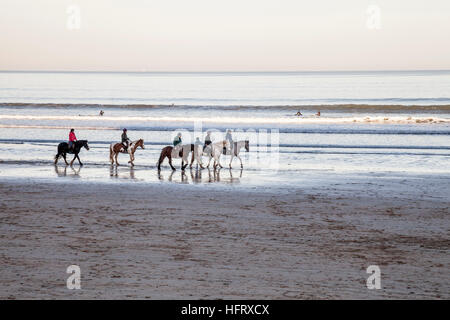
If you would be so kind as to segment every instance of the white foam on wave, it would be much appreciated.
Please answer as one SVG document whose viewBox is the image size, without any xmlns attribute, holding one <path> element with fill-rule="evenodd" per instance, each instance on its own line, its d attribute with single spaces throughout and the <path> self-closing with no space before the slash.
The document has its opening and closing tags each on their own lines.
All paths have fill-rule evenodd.
<svg viewBox="0 0 450 320">
<path fill-rule="evenodd" d="M 431 124 L 442 123 L 450 123 L 450 118 L 428 117 L 416 117 L 396 116 L 388 117 L 384 116 L 372 117 L 299 117 L 273 117 L 269 118 L 257 117 L 252 118 L 246 117 L 173 117 L 166 116 L 160 117 L 145 116 L 141 117 L 135 116 L 119 116 L 115 117 L 109 116 L 59 116 L 44 115 L 40 116 L 20 115 L 0 115 L 0 120 L 47 120 L 86 121 L 100 121 L 104 122 L 109 121 L 134 122 L 165 122 L 169 123 L 180 122 L 192 122 L 197 121 L 207 123 L 242 124 L 287 124 L 291 125 L 302 124 L 328 124 L 351 123 L 366 123 L 389 124 L 416 124 L 427 123 Z"/>
</svg>

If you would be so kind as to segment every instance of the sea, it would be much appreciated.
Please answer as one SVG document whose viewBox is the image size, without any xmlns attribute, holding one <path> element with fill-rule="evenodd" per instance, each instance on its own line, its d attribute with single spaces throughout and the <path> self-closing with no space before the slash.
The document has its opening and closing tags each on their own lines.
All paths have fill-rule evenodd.
<svg viewBox="0 0 450 320">
<path fill-rule="evenodd" d="M 369 178 L 388 176 L 402 178 L 409 176 L 424 179 L 430 175 L 446 179 L 450 178 L 450 71 L 309 72 L 24 72 L 0 71 L 0 177 L 11 179 L 21 178 L 52 179 L 75 179 L 85 181 L 122 181 L 150 183 L 165 181 L 189 184 L 219 183 L 269 187 L 279 184 L 306 184 L 316 180 L 325 183 L 329 179 L 345 179 L 350 176 Z M 230 156 L 221 156 L 222 171 L 200 170 L 196 164 L 185 172 L 180 171 L 180 160 L 174 160 L 178 172 L 173 173 L 165 161 L 162 172 L 158 173 L 155 166 L 162 148 L 171 144 L 174 136 L 180 132 L 184 143 L 192 143 L 198 138 L 202 142 L 207 131 L 211 131 L 214 142 L 223 140 L 227 130 L 231 130 L 234 141 L 249 140 L 250 151 L 241 150 L 243 170 L 235 157 L 229 170 Z M 66 167 L 63 162 L 53 165 L 58 143 L 67 141 L 70 128 L 75 129 L 78 139 L 88 140 L 90 150 L 82 150 L 80 157 L 85 165 L 81 168 L 76 161 L 73 167 Z M 131 168 L 126 155 L 119 155 L 120 167 L 111 167 L 109 160 L 109 144 L 120 141 L 122 128 L 127 128 L 131 140 L 144 139 L 146 148 L 136 151 L 135 167 Z M 209 162 L 205 155 L 203 162 Z"/>
</svg>

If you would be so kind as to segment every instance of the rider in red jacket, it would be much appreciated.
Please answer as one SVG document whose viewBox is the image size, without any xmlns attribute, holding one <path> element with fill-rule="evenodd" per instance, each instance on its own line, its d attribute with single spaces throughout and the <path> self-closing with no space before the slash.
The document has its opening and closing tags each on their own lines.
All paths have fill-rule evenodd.
<svg viewBox="0 0 450 320">
<path fill-rule="evenodd" d="M 71 129 L 69 135 L 69 149 L 73 149 L 74 143 L 75 142 L 77 141 L 76 135 L 75 134 L 74 129 Z"/>
</svg>

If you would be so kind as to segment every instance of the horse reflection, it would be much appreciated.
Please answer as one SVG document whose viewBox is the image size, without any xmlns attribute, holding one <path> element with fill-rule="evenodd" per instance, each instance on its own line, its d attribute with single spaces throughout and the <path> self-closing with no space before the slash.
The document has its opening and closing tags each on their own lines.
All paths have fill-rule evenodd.
<svg viewBox="0 0 450 320">
<path fill-rule="evenodd" d="M 67 170 L 68 165 L 64 166 L 62 169 L 56 165 L 54 165 L 54 170 L 58 177 L 66 177 L 68 176 L 77 178 L 80 177 L 81 166 L 77 168 L 77 169 L 72 166 L 70 166 L 71 170 L 72 170 L 72 174 L 69 173 L 68 175 Z"/>
<path fill-rule="evenodd" d="M 232 169 L 224 170 L 229 172 L 229 178 L 223 174 L 222 173 L 222 169 L 213 170 L 213 174 L 211 174 L 211 172 L 208 168 L 209 181 L 207 182 L 219 182 L 234 183 L 238 183 L 240 182 L 240 178 L 242 178 L 243 169 L 240 169 L 239 174 L 238 176 L 234 175 Z"/>
<path fill-rule="evenodd" d="M 190 174 L 192 182 L 197 184 L 202 182 L 202 170 L 196 169 L 195 170 L 195 174 L 194 171 L 191 167 L 190 172 Z"/>
<path fill-rule="evenodd" d="M 135 174 L 135 169 L 132 167 L 126 168 L 128 167 L 123 167 L 124 170 L 121 170 L 122 175 L 119 175 L 119 167 L 114 165 L 111 165 L 110 168 L 110 177 L 118 179 L 119 178 L 135 180 L 136 179 Z M 127 176 L 125 172 L 127 172 L 129 169 L 129 176 Z"/>
<path fill-rule="evenodd" d="M 174 171 L 170 172 L 167 178 L 167 182 L 181 183 L 185 184 L 190 183 L 196 184 L 205 183 L 239 183 L 243 173 L 243 169 L 239 170 L 239 173 L 235 172 L 231 169 L 216 169 L 216 170 L 207 168 L 202 170 L 198 168 L 196 169 L 190 169 L 188 174 L 186 170 L 181 172 L 178 180 L 178 172 Z M 157 174 L 158 181 L 165 181 L 164 175 L 158 169 Z M 204 174 L 207 169 L 207 176 Z"/>
</svg>

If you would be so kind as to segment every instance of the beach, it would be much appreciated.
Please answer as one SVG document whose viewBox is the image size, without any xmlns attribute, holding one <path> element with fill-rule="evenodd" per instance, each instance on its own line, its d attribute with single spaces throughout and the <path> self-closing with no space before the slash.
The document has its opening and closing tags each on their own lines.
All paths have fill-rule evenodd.
<svg viewBox="0 0 450 320">
<path fill-rule="evenodd" d="M 261 1 L 132 1 L 22 1 L 2 0 L 0 68 L 0 300 L 147 300 L 147 312 L 177 317 L 242 318 L 251 315 L 279 318 L 281 314 L 305 315 L 305 300 L 450 300 L 450 44 L 449 1 L 434 1 L 432 6 L 420 1 Z M 274 300 L 291 300 L 280 304 Z"/>
<path fill-rule="evenodd" d="M 449 255 L 450 159 L 450 99 L 447 94 L 450 83 L 450 71 L 412 71 L 408 72 L 147 73 L 47 72 L 0 72 L 0 298 L 7 299 L 390 299 L 450 299 Z M 181 132 L 183 145 L 203 141 L 210 130 L 213 143 L 222 142 L 229 129 L 233 140 L 249 147 L 240 149 L 243 167 L 235 157 L 229 170 L 230 155 L 221 155 L 222 170 L 201 169 L 197 162 L 182 172 L 180 159 L 174 159 L 175 172 L 171 171 L 166 158 L 159 173 L 156 167 L 161 151 Z M 54 165 L 58 144 L 67 141 L 71 127 L 79 140 L 87 140 L 79 155 L 83 165 L 66 166 L 62 158 Z M 120 166 L 110 165 L 109 152 L 111 143 L 119 142 L 123 128 L 132 141 L 143 139 L 144 144 L 135 151 L 134 167 L 129 166 L 129 155 L 119 154 Z M 81 269 L 81 290 L 68 290 L 66 269 L 73 264 Z M 381 289 L 367 289 L 368 270 L 372 265 L 380 268 Z M 205 154 L 202 159 L 204 166 L 209 162 Z"/>
<path fill-rule="evenodd" d="M 113 181 L 109 182 L 91 182 L 68 175 L 60 178 L 1 178 L 0 183 L 1 233 L 0 244 L 0 299 L 7 299 L 225 299 L 449 299 L 449 203 L 448 176 L 381 176 L 323 177 L 312 184 L 285 187 L 282 183 L 268 187 L 251 187 L 233 183 L 186 184 L 161 181 L 157 183 Z M 66 285 L 66 267 L 77 264 L 81 269 L 81 290 L 67 290 Z M 381 270 L 381 290 L 368 290 L 366 268 L 376 264 Z M 176 171 L 175 180 L 182 174 Z"/>
</svg>

